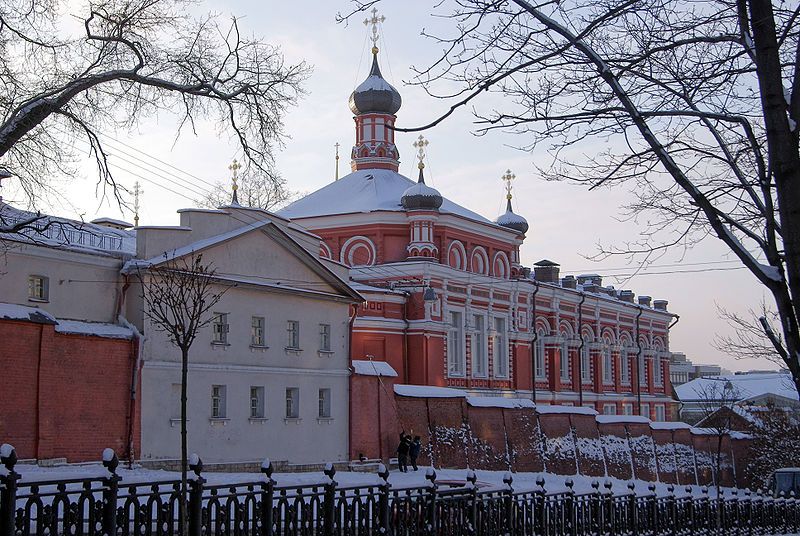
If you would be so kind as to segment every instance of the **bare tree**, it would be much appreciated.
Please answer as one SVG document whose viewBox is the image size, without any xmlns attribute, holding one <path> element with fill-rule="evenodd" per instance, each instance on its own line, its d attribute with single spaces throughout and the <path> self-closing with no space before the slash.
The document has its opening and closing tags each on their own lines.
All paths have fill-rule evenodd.
<svg viewBox="0 0 800 536">
<path fill-rule="evenodd" d="M 259 173 L 245 173 L 239 176 L 237 194 L 239 203 L 244 206 L 269 210 L 275 210 L 297 198 L 297 192 L 286 189 L 286 180 L 276 174 L 269 178 Z M 231 188 L 229 183 L 217 182 L 211 191 L 197 202 L 200 207 L 215 208 L 231 204 L 232 199 Z"/>
<path fill-rule="evenodd" d="M 425 125 L 403 131 L 428 129 L 491 90 L 502 94 L 497 110 L 477 111 L 479 134 L 502 128 L 524 135 L 524 150 L 545 143 L 554 155 L 553 165 L 542 171 L 547 179 L 573 181 L 594 189 L 622 184 L 630 187 L 633 201 L 624 210 L 644 225 L 640 241 L 602 252 L 640 255 L 646 265 L 670 247 L 690 247 L 708 236 L 716 236 L 771 294 L 779 322 L 760 317 L 763 332 L 800 387 L 800 263 L 800 157 L 797 126 L 800 121 L 800 8 L 797 4 L 759 0 L 713 0 L 697 3 L 666 0 L 457 0 L 431 2 L 435 12 L 453 20 L 450 35 L 429 35 L 445 52 L 425 68 L 417 69 L 413 82 L 452 104 L 447 112 Z M 377 3 L 354 0 L 355 12 Z M 576 151 L 590 156 L 572 159 Z"/>
<path fill-rule="evenodd" d="M 735 429 L 733 418 L 735 405 L 742 397 L 739 389 L 728 380 L 709 378 L 707 382 L 697 391 L 699 407 L 703 416 L 696 426 L 705 428 L 714 434 L 716 441 L 714 464 L 714 479 L 717 495 L 720 496 L 720 480 L 722 465 L 722 447 L 724 439 Z"/>
<path fill-rule="evenodd" d="M 779 322 L 776 312 L 768 308 L 763 302 L 758 309 L 749 309 L 746 314 L 730 311 L 723 308 L 718 308 L 719 316 L 724 319 L 734 330 L 733 335 L 719 336 L 715 337 L 714 346 L 721 351 L 738 359 L 768 359 L 781 366 L 785 365 L 765 332 L 764 325 L 761 319 L 765 319 L 768 326 Z"/>
<path fill-rule="evenodd" d="M 273 179 L 273 148 L 283 140 L 282 120 L 287 107 L 295 103 L 308 70 L 306 64 L 287 65 L 279 49 L 256 38 L 242 36 L 237 19 L 223 24 L 217 16 L 194 17 L 194 0 L 90 0 L 79 7 L 67 0 L 10 0 L 0 4 L 0 163 L 7 172 L 17 177 L 30 200 L 36 198 L 56 174 L 68 175 L 76 155 L 73 145 L 74 139 L 87 139 L 96 163 L 104 195 L 108 186 L 121 202 L 102 138 L 103 129 L 134 129 L 142 120 L 168 110 L 180 114 L 179 133 L 201 118 L 213 119 L 238 142 L 248 163 L 267 179 Z"/>
<path fill-rule="evenodd" d="M 800 450 L 800 414 L 797 408 L 781 408 L 770 404 L 757 408 L 749 408 L 752 425 L 750 432 L 752 440 L 747 467 L 751 483 L 764 487 L 769 477 L 776 469 L 795 466 L 797 462 L 797 454 Z"/>
<path fill-rule="evenodd" d="M 187 489 L 187 396 L 189 352 L 200 330 L 207 326 L 213 319 L 209 313 L 218 302 L 229 287 L 221 287 L 216 283 L 214 266 L 202 263 L 202 254 L 194 254 L 176 259 L 171 259 L 165 254 L 165 263 L 154 266 L 139 266 L 138 278 L 142 286 L 142 298 L 144 302 L 144 313 L 155 330 L 165 333 L 171 343 L 181 351 L 181 497 L 186 497 Z M 180 500 L 180 519 L 185 535 L 188 530 L 186 520 L 185 501 Z"/>
</svg>

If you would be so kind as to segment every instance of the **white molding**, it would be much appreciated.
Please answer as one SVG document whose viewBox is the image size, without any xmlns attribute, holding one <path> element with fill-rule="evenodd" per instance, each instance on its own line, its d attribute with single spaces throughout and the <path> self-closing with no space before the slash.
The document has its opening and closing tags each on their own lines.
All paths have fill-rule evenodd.
<svg viewBox="0 0 800 536">
<path fill-rule="evenodd" d="M 241 365 L 214 363 L 189 363 L 188 370 L 239 373 L 257 373 L 281 375 L 290 375 L 295 376 L 299 375 L 314 376 L 349 376 L 351 372 L 347 369 L 334 369 L 324 370 L 309 368 L 296 368 L 265 366 Z M 142 369 L 165 370 L 180 370 L 182 364 L 177 361 L 158 361 L 144 360 Z"/>
</svg>

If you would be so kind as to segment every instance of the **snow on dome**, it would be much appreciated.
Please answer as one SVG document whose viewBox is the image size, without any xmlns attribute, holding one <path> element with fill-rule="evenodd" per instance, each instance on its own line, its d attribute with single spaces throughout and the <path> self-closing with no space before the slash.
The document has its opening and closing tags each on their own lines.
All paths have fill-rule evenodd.
<svg viewBox="0 0 800 536">
<path fill-rule="evenodd" d="M 349 99 L 349 106 L 354 115 L 358 115 L 371 112 L 394 114 L 400 109 L 402 102 L 400 93 L 383 78 L 378 65 L 377 54 L 374 54 L 371 71 L 368 77 L 354 90 Z"/>
<path fill-rule="evenodd" d="M 423 168 L 423 164 L 420 164 L 418 182 L 404 191 L 401 200 L 402 206 L 407 210 L 437 210 L 443 205 L 443 198 L 439 192 L 435 189 L 426 185 L 424 181 Z"/>
<path fill-rule="evenodd" d="M 506 212 L 495 220 L 497 224 L 517 231 L 521 234 L 525 234 L 529 229 L 529 225 L 526 219 L 523 217 L 514 213 L 512 209 L 510 196 L 507 201 L 507 208 Z"/>
</svg>

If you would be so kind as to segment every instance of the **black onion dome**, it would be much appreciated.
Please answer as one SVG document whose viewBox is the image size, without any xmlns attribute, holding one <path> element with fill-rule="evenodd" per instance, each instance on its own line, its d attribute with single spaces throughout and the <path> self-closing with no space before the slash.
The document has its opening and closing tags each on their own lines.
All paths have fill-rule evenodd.
<svg viewBox="0 0 800 536">
<path fill-rule="evenodd" d="M 418 182 L 404 191 L 401 200 L 402 206 L 407 210 L 438 210 L 443 203 L 443 199 L 440 193 L 435 189 L 426 185 L 424 181 L 423 170 L 423 166 L 420 165 L 419 177 Z"/>
<path fill-rule="evenodd" d="M 349 106 L 354 115 L 358 115 L 371 112 L 394 114 L 400 109 L 402 102 L 400 93 L 382 77 L 377 60 L 377 54 L 373 54 L 373 61 L 370 73 L 366 80 L 359 85 L 351 95 L 349 99 Z"/>
<path fill-rule="evenodd" d="M 523 217 L 514 213 L 512 209 L 511 200 L 510 197 L 507 202 L 507 209 L 505 213 L 497 218 L 496 223 L 501 226 L 515 230 L 521 234 L 525 234 L 529 229 L 529 225 L 526 219 Z"/>
</svg>

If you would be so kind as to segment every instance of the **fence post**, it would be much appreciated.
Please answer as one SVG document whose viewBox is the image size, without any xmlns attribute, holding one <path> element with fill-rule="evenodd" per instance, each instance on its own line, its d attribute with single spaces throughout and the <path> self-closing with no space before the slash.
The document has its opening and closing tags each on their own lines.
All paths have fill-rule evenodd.
<svg viewBox="0 0 800 536">
<path fill-rule="evenodd" d="M 267 458 L 261 463 L 261 471 L 266 477 L 266 482 L 262 484 L 261 503 L 262 501 L 261 518 L 262 532 L 263 536 L 273 536 L 273 503 L 275 482 L 271 477 L 273 473 L 273 467 L 271 461 Z"/>
<path fill-rule="evenodd" d="M 668 510 L 668 523 L 671 528 L 671 532 L 673 536 L 677 535 L 678 527 L 678 521 L 675 492 L 675 487 L 670 483 L 667 488 L 668 494 L 667 500 Z"/>
<path fill-rule="evenodd" d="M 710 513 L 710 509 L 709 488 L 706 486 L 702 486 L 701 491 L 703 495 L 702 497 L 703 511 L 703 526 L 707 535 L 711 526 Z"/>
<path fill-rule="evenodd" d="M 323 534 L 326 536 L 333 536 L 335 531 L 335 521 L 336 505 L 335 506 L 337 482 L 334 479 L 336 471 L 332 463 L 327 463 L 323 472 L 329 479 L 324 488 L 324 498 L 323 502 L 324 520 L 324 529 Z"/>
<path fill-rule="evenodd" d="M 604 511 L 603 518 L 606 526 L 601 530 L 601 534 L 606 533 L 614 535 L 616 531 L 615 522 L 615 504 L 612 489 L 613 484 L 610 480 L 606 479 L 603 486 L 605 490 L 603 502 L 604 502 L 603 507 Z"/>
<path fill-rule="evenodd" d="M 120 461 L 112 448 L 105 448 L 102 454 L 102 463 L 109 472 L 109 476 L 103 479 L 104 484 L 103 499 L 103 518 L 102 522 L 104 535 L 112 536 L 116 535 L 117 529 L 116 516 L 117 518 L 117 505 L 118 487 L 121 477 L 115 473 Z"/>
<path fill-rule="evenodd" d="M 203 464 L 202 460 L 196 455 L 192 455 L 189 465 L 189 467 L 195 474 L 193 478 L 189 481 L 188 536 L 201 536 L 202 530 L 202 509 L 203 485 L 206 481 L 201 475 Z M 186 500 L 182 496 L 180 500 Z"/>
<path fill-rule="evenodd" d="M 649 522 L 652 523 L 652 532 L 653 536 L 657 536 L 658 532 L 658 507 L 656 491 L 656 487 L 654 483 L 649 483 L 648 488 L 650 494 L 648 498 L 650 512 L 650 516 Z"/>
<path fill-rule="evenodd" d="M 470 497 L 471 501 L 469 506 L 468 515 L 469 525 L 468 532 L 472 534 L 478 534 L 478 517 L 477 513 L 478 509 L 477 486 L 477 477 L 473 470 L 468 470 L 466 478 L 468 488 L 470 492 Z"/>
<path fill-rule="evenodd" d="M 381 534 L 388 535 L 390 534 L 390 491 L 391 486 L 388 481 L 389 475 L 390 474 L 388 469 L 385 465 L 381 463 L 378 468 L 378 475 L 381 479 L 379 501 L 379 522 Z"/>
<path fill-rule="evenodd" d="M 513 489 L 512 485 L 513 481 L 513 477 L 510 472 L 506 472 L 503 477 L 503 481 L 505 485 L 504 494 L 504 507 L 506 522 L 506 527 L 505 534 L 515 534 L 515 525 L 514 506 Z"/>
<path fill-rule="evenodd" d="M 602 492 L 600 490 L 600 483 L 597 479 L 591 481 L 591 486 L 593 490 L 591 500 L 591 532 L 594 534 L 603 534 Z"/>
<path fill-rule="evenodd" d="M 544 486 L 546 481 L 541 476 L 536 479 L 536 485 L 540 488 L 535 491 L 536 497 L 536 501 L 534 507 L 534 534 L 541 535 L 547 534 L 546 519 L 545 511 L 546 491 Z"/>
<path fill-rule="evenodd" d="M 4 475 L 0 475 L 0 483 L 2 483 L 2 489 L 0 489 L 0 536 L 14 536 L 15 532 L 15 517 L 17 486 L 17 481 L 22 477 L 14 471 L 17 460 L 16 450 L 10 444 L 3 444 L 0 448 L 0 461 L 5 467 L 8 473 Z"/>
<path fill-rule="evenodd" d="M 437 534 L 437 526 L 436 505 L 437 497 L 436 472 L 432 467 L 426 470 L 426 478 L 429 482 L 428 486 L 429 488 L 429 494 L 426 532 L 429 534 Z"/>
<path fill-rule="evenodd" d="M 634 482 L 629 482 L 627 485 L 630 493 L 629 496 L 630 522 L 630 528 L 632 536 L 638 536 L 639 532 L 638 523 L 638 512 L 637 497 L 635 491 L 635 486 Z"/>
<path fill-rule="evenodd" d="M 574 484 L 573 479 L 569 478 L 565 481 L 565 485 L 568 489 L 566 495 L 565 516 L 565 520 L 567 523 L 568 534 L 575 536 L 577 535 L 577 517 L 575 499 L 575 493 L 573 489 Z"/>
</svg>

